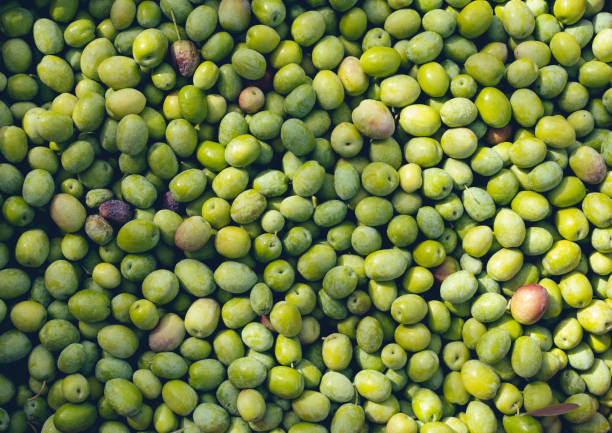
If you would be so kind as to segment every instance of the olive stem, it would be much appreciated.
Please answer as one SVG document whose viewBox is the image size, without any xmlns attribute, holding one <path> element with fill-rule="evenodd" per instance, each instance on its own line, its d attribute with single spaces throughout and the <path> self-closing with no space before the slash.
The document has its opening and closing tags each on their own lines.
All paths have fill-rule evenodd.
<svg viewBox="0 0 612 433">
<path fill-rule="evenodd" d="M 43 380 L 43 381 L 39 390 L 36 394 L 27 399 L 27 401 L 31 401 L 35 399 L 41 395 L 44 390 L 46 386 L 46 380 Z"/>
<path fill-rule="evenodd" d="M 181 40 L 180 34 L 178 28 L 173 10 L 171 7 L 170 11 L 172 20 L 178 40 Z"/>
<path fill-rule="evenodd" d="M 464 187 L 466 191 L 477 204 L 480 204 L 478 200 L 473 194 L 470 190 L 470 188 L 466 185 L 464 185 Z"/>
</svg>

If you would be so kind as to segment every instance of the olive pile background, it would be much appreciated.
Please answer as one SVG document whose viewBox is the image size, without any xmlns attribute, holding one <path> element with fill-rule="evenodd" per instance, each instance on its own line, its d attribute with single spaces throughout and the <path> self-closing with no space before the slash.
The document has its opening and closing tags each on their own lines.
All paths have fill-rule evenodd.
<svg viewBox="0 0 612 433">
<path fill-rule="evenodd" d="M 511 0 L 506 3 L 481 0 L 203 0 L 36 0 L 32 3 L 7 0 L 0 5 L 0 432 L 34 432 L 333 433 L 606 433 L 610 428 L 612 349 L 612 173 L 612 4 L 603 0 Z M 559 403 L 577 404 L 573 411 L 518 416 Z"/>
</svg>

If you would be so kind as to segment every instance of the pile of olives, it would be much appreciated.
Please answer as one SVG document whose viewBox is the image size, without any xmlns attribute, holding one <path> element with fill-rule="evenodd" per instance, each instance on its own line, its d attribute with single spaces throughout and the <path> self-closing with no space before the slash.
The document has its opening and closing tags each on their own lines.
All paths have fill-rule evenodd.
<svg viewBox="0 0 612 433">
<path fill-rule="evenodd" d="M 612 423 L 612 3 L 600 0 L 2 0 L 0 8 L 0 433 L 172 433 L 606 433 Z"/>
</svg>

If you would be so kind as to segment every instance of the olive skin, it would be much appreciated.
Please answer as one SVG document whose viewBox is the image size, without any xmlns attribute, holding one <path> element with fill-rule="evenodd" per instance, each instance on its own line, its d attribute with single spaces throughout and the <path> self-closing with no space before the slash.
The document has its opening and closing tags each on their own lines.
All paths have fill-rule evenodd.
<svg viewBox="0 0 612 433">
<path fill-rule="evenodd" d="M 612 15 L 604 0 L 510 0 L 496 3 L 483 0 L 90 0 L 0 0 L 0 366 L 0 432 L 55 432 L 312 433 L 389 433 L 604 432 L 610 430 L 612 399 L 612 89 Z"/>
<path fill-rule="evenodd" d="M 514 294 L 511 300 L 510 307 L 512 315 L 519 323 L 527 325 L 535 323 L 542 317 L 548 306 L 548 292 L 541 286 L 534 284 L 520 287 Z"/>
</svg>

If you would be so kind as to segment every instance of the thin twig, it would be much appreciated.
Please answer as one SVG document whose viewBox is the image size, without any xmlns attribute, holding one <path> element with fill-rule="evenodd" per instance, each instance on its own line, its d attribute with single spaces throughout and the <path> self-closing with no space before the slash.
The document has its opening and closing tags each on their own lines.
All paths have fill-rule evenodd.
<svg viewBox="0 0 612 433">
<path fill-rule="evenodd" d="M 464 187 L 466 191 L 477 204 L 480 204 L 479 200 L 478 200 L 467 185 L 464 185 Z"/>
<path fill-rule="evenodd" d="M 31 401 L 35 399 L 41 395 L 44 390 L 46 386 L 46 380 L 43 380 L 43 381 L 39 390 L 36 394 L 31 397 L 27 399 L 27 401 Z"/>
<path fill-rule="evenodd" d="M 178 28 L 173 10 L 171 7 L 170 11 L 172 20 L 177 36 L 178 40 L 181 40 L 180 34 Z"/>
</svg>

